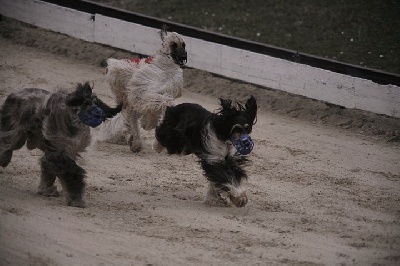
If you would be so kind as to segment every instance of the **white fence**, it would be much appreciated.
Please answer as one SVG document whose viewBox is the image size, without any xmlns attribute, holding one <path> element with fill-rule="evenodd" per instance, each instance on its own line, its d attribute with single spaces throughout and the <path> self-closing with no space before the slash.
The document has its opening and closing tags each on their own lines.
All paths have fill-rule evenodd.
<svg viewBox="0 0 400 266">
<path fill-rule="evenodd" d="M 400 88 L 395 85 L 381 85 L 371 81 L 297 63 L 224 45 L 214 43 L 190 37 L 184 37 L 187 44 L 188 58 L 188 66 L 243 81 L 339 105 L 349 108 L 355 108 L 396 117 L 400 117 Z M 150 55 L 159 47 L 159 29 L 152 28 L 102 15 L 86 13 L 37 0 L 0 0 L 0 14 L 43 28 L 62 33 L 87 41 L 104 44 L 141 54 Z"/>
</svg>

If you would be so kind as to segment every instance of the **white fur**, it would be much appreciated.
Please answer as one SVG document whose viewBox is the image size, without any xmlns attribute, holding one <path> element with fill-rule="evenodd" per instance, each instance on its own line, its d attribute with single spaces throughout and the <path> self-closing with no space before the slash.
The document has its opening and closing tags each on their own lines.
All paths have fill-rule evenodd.
<svg viewBox="0 0 400 266">
<path fill-rule="evenodd" d="M 122 112 L 120 112 L 112 119 L 108 120 L 100 125 L 99 130 L 100 128 L 100 134 L 97 138 L 96 140 L 99 141 L 105 141 L 116 144 L 126 144 L 127 140 L 126 139 L 126 134 L 128 133 L 128 129 L 125 123 Z"/>
<path fill-rule="evenodd" d="M 240 197 L 246 193 L 247 189 L 247 188 L 244 183 L 238 184 L 236 183 L 238 182 L 234 182 L 231 184 L 224 184 L 229 188 L 229 192 L 232 197 L 236 198 Z"/>
<path fill-rule="evenodd" d="M 164 37 L 162 47 L 154 56 L 151 61 L 143 59 L 138 62 L 126 60 L 108 59 L 108 64 L 106 78 L 115 96 L 118 103 L 123 103 L 123 112 L 121 116 L 116 116 L 108 122 L 101 128 L 103 140 L 109 142 L 114 142 L 124 134 L 130 145 L 132 151 L 140 151 L 141 145 L 138 122 L 140 118 L 143 129 L 148 130 L 154 129 L 157 125 L 165 111 L 167 106 L 173 105 L 173 100 L 181 96 L 183 85 L 183 72 L 180 66 L 176 64 L 170 55 L 171 52 L 169 47 L 172 42 L 183 44 L 183 39 L 179 34 L 172 32 Z"/>
<path fill-rule="evenodd" d="M 231 157 L 235 155 L 236 149 L 230 141 L 222 141 L 218 139 L 216 133 L 211 127 L 209 122 L 204 129 L 204 133 L 202 134 L 204 147 L 210 153 L 202 155 L 205 160 L 210 163 L 215 163 L 219 162 L 224 161 L 227 156 Z"/>
<path fill-rule="evenodd" d="M 247 187 L 243 184 L 224 184 L 229 188 L 229 192 L 218 190 L 220 189 L 216 188 L 214 183 L 213 182 L 209 182 L 205 198 L 205 204 L 211 206 L 230 206 L 232 203 L 232 199 L 233 199 L 237 201 L 245 201 L 247 204 L 247 197 L 246 193 Z"/>
<path fill-rule="evenodd" d="M 224 161 L 228 157 L 233 157 L 236 153 L 236 149 L 230 141 L 222 141 L 218 139 L 216 133 L 208 122 L 204 129 L 203 136 L 203 144 L 205 148 L 210 154 L 202 154 L 201 157 L 211 164 L 220 162 Z M 223 205 L 223 206 L 231 204 L 232 200 L 238 201 L 242 201 L 247 203 L 246 187 L 243 183 L 239 183 L 232 179 L 232 181 L 224 184 L 229 190 L 229 192 L 221 191 L 220 189 L 216 188 L 213 182 L 210 182 L 207 191 L 205 202 L 207 205 L 216 206 Z"/>
</svg>

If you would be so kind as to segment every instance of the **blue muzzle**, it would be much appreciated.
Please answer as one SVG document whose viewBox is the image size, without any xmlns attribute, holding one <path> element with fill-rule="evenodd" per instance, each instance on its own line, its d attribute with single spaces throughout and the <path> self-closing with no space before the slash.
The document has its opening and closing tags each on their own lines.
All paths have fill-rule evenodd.
<svg viewBox="0 0 400 266">
<path fill-rule="evenodd" d="M 105 114 L 103 110 L 97 106 L 94 106 L 85 111 L 81 110 L 78 115 L 80 119 L 84 124 L 94 128 L 95 127 L 99 126 L 104 120 L 105 118 Z"/>
<path fill-rule="evenodd" d="M 242 155 L 246 155 L 250 153 L 252 150 L 254 146 L 254 144 L 251 138 L 247 133 L 244 133 L 240 135 L 239 138 L 235 138 L 232 136 L 230 140 L 236 149 L 238 153 Z"/>
</svg>

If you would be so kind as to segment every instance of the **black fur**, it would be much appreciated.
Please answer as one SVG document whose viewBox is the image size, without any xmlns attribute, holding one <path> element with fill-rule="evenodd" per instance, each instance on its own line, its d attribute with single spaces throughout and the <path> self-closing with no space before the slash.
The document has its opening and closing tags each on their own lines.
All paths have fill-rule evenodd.
<svg viewBox="0 0 400 266">
<path fill-rule="evenodd" d="M 230 140 L 232 134 L 241 134 L 245 131 L 250 134 L 255 123 L 257 111 L 257 106 L 255 98 L 251 96 L 244 106 L 238 103 L 234 104 L 231 100 L 220 99 L 221 109 L 216 113 L 211 113 L 200 105 L 191 103 L 185 103 L 172 107 L 168 107 L 163 120 L 156 130 L 157 145 L 166 148 L 169 154 L 194 154 L 200 159 L 200 163 L 206 177 L 210 182 L 212 188 L 217 196 L 222 198 L 221 193 L 226 191 L 228 196 L 233 203 L 238 206 L 244 206 L 247 202 L 247 195 L 245 202 L 236 199 L 241 196 L 233 190 L 239 187 L 247 176 L 242 167 L 246 161 L 245 157 L 235 153 L 235 148 L 231 145 Z"/>
<path fill-rule="evenodd" d="M 180 43 L 180 45 L 174 42 L 174 43 L 171 44 L 171 57 L 173 58 L 174 62 L 180 66 L 184 66 L 187 62 L 187 58 L 186 45 L 184 41 L 181 45 Z"/>
<path fill-rule="evenodd" d="M 40 161 L 41 169 L 41 178 L 38 193 L 48 196 L 58 196 L 57 188 L 54 184 L 56 177 L 58 177 L 65 193 L 68 205 L 79 207 L 84 207 L 84 196 L 85 184 L 84 179 L 86 174 L 85 170 L 76 164 L 75 159 L 90 143 L 90 128 L 82 123 L 77 114 L 94 106 L 102 108 L 105 113 L 104 119 L 114 116 L 123 109 L 121 105 L 113 109 L 99 99 L 93 93 L 89 83 L 83 84 L 78 84 L 76 90 L 70 93 L 62 92 L 51 93 L 45 90 L 34 88 L 27 88 L 11 94 L 6 99 L 0 110 L 0 165 L 5 168 L 10 162 L 14 150 L 19 150 L 26 142 L 28 150 L 37 148 L 45 152 Z"/>
</svg>

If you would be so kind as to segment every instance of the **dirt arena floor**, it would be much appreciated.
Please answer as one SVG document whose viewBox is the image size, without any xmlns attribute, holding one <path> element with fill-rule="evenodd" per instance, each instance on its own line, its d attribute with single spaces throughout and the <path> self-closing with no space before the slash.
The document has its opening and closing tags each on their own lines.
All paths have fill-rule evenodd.
<svg viewBox="0 0 400 266">
<path fill-rule="evenodd" d="M 154 152 L 151 148 L 154 132 L 143 132 L 145 144 L 144 151 L 133 155 L 127 146 L 96 143 L 84 154 L 81 163 L 88 173 L 87 208 L 82 209 L 65 206 L 64 197 L 48 198 L 35 194 L 40 174 L 38 162 L 41 152 L 24 148 L 16 152 L 9 166 L 0 170 L 0 265 L 400 265 L 400 169 L 399 120 L 354 110 L 349 110 L 251 85 L 225 79 L 197 70 L 185 69 L 185 90 L 179 102 L 197 102 L 212 110 L 216 110 L 219 97 L 241 100 L 252 94 L 258 98 L 260 108 L 253 134 L 255 145 L 247 171 L 249 175 L 248 186 L 249 204 L 242 208 L 230 207 L 206 207 L 203 202 L 207 183 L 194 156 L 171 156 Z M 104 68 L 99 65 L 107 57 L 123 57 L 129 54 L 108 47 L 87 43 L 62 35 L 38 29 L 4 18 L 0 23 L 0 104 L 15 88 L 36 87 L 51 90 L 58 88 L 72 89 L 78 82 L 93 81 L 96 94 L 111 104 L 115 102 L 104 80 Z"/>
</svg>

